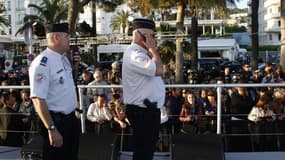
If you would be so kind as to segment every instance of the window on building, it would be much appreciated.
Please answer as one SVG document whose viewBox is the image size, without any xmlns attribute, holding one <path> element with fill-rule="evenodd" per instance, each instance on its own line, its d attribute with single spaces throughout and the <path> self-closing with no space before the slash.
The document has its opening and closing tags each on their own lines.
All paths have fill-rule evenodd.
<svg viewBox="0 0 285 160">
<path fill-rule="evenodd" d="M 22 14 L 18 14 L 17 24 L 23 24 L 24 22 L 24 16 L 26 15 Z"/>
<path fill-rule="evenodd" d="M 272 34 L 269 34 L 269 39 L 271 42 L 272 38 Z"/>
<path fill-rule="evenodd" d="M 7 4 L 7 10 L 10 11 L 11 9 L 11 1 L 8 1 Z"/>
<path fill-rule="evenodd" d="M 11 15 L 8 15 L 8 23 L 11 24 Z"/>
<path fill-rule="evenodd" d="M 17 0 L 17 4 L 15 5 L 17 5 L 17 9 L 20 10 L 24 9 L 25 8 L 24 3 L 25 0 Z"/>
<path fill-rule="evenodd" d="M 281 11 L 281 7 L 278 7 L 278 13 L 282 12 Z"/>
<path fill-rule="evenodd" d="M 281 41 L 281 34 L 278 34 L 278 40 Z"/>
<path fill-rule="evenodd" d="M 279 19 L 278 21 L 278 27 L 282 26 L 281 25 L 281 21 Z"/>
</svg>

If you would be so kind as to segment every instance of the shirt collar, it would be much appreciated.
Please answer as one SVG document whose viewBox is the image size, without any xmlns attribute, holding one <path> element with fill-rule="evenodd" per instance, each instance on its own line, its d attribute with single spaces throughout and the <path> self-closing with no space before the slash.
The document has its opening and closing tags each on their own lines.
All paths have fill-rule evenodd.
<svg viewBox="0 0 285 160">
<path fill-rule="evenodd" d="M 148 50 L 147 50 L 141 46 L 135 43 L 133 43 L 131 44 L 135 47 L 134 48 L 140 51 L 148 53 Z"/>
<path fill-rule="evenodd" d="M 56 57 L 60 58 L 64 57 L 64 54 L 61 54 L 47 47 L 47 51 L 50 53 L 51 53 Z"/>
</svg>

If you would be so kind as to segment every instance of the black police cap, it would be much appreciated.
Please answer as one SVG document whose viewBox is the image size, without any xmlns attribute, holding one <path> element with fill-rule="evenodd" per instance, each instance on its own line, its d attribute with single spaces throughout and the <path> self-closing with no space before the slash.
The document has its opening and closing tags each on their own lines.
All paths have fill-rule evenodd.
<svg viewBox="0 0 285 160">
<path fill-rule="evenodd" d="M 134 19 L 132 23 L 132 26 L 133 30 L 140 29 L 138 28 L 142 28 L 153 29 L 151 30 L 155 31 L 155 25 L 154 21 L 148 19 L 138 18 L 136 19 Z"/>
<path fill-rule="evenodd" d="M 45 25 L 45 29 L 46 33 L 57 32 L 62 32 L 69 33 L 68 24 L 69 23 L 59 23 L 55 24 L 49 24 Z"/>
</svg>

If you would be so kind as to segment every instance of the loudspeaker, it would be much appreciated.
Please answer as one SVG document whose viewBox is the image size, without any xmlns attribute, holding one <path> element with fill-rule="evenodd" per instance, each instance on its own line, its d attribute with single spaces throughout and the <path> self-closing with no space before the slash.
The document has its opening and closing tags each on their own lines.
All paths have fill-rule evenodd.
<svg viewBox="0 0 285 160">
<path fill-rule="evenodd" d="M 79 160 L 111 160 L 112 156 L 112 150 L 115 137 L 115 134 L 109 133 L 98 134 L 96 133 L 85 133 L 81 135 L 79 150 Z"/>
<path fill-rule="evenodd" d="M 31 140 L 30 143 L 28 143 L 22 146 L 21 151 L 21 155 L 23 160 L 28 159 L 41 159 L 42 157 L 42 148 L 43 140 L 41 136 L 39 135 L 34 135 Z"/>
<path fill-rule="evenodd" d="M 82 134 L 80 137 L 79 154 L 79 160 L 110 160 L 112 156 L 112 146 L 114 142 L 115 136 L 116 135 L 111 133 L 97 134 L 93 132 L 92 133 L 88 133 Z M 26 144 L 22 147 L 21 152 L 22 159 L 27 159 L 31 158 L 36 159 L 41 159 L 42 157 L 42 147 L 43 141 L 41 136 L 39 135 L 38 135 L 34 137 L 33 138 L 30 144 Z"/>
<path fill-rule="evenodd" d="M 183 160 L 187 159 L 196 160 L 224 160 L 224 154 L 222 136 L 214 134 L 201 135 L 181 134 L 176 134 L 178 135 L 173 135 L 172 139 L 173 145 L 173 160 Z"/>
</svg>

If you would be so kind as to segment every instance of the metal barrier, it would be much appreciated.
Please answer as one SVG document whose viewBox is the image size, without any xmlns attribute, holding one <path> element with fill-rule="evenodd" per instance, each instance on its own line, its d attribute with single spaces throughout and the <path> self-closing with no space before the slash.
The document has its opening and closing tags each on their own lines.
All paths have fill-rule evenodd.
<svg viewBox="0 0 285 160">
<path fill-rule="evenodd" d="M 258 83 L 252 84 L 254 83 L 250 83 L 246 84 L 181 84 L 165 85 L 166 88 L 216 88 L 217 92 L 217 128 L 216 132 L 217 134 L 221 134 L 221 125 L 222 115 L 221 102 L 222 88 L 241 87 L 285 87 L 285 83 L 268 83 L 264 84 Z M 88 88 L 122 88 L 122 85 L 78 85 L 79 96 L 79 100 L 80 108 L 81 109 L 83 110 L 83 114 L 81 114 L 82 133 L 85 133 L 86 131 L 85 121 L 86 117 L 86 111 L 83 107 L 83 89 Z M 0 89 L 28 89 L 31 87 L 27 86 L 14 86 L 10 85 L 8 86 L 0 86 Z"/>
<path fill-rule="evenodd" d="M 222 108 L 221 102 L 222 88 L 241 87 L 285 87 L 285 83 L 265 83 L 267 84 L 261 83 L 249 83 L 245 84 L 246 83 L 242 84 L 181 84 L 165 85 L 166 88 L 216 88 L 217 90 L 217 129 L 216 133 L 219 134 L 221 134 L 222 122 L 222 111 L 221 106 Z M 88 85 L 78 85 L 79 94 L 80 108 L 81 109 L 83 110 L 83 114 L 81 114 L 82 132 L 83 133 L 85 133 L 86 129 L 85 126 L 86 112 L 83 108 L 83 89 L 86 88 L 122 88 L 122 85 L 98 85 L 94 86 Z"/>
</svg>

